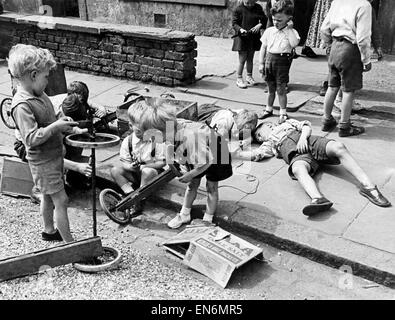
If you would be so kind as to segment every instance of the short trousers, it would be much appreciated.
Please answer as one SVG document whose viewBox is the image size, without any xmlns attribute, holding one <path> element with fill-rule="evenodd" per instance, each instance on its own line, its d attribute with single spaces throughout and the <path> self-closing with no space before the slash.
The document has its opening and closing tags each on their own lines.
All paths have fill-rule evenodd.
<svg viewBox="0 0 395 320">
<path fill-rule="evenodd" d="M 358 46 L 353 44 L 347 40 L 342 38 L 338 39 L 335 37 L 331 47 L 331 50 L 328 61 L 329 71 L 328 87 L 341 87 L 342 91 L 346 92 L 350 92 L 361 89 L 363 86 L 363 65 L 361 61 L 361 55 Z"/>
<path fill-rule="evenodd" d="M 64 189 L 64 162 L 63 157 L 58 157 L 42 164 L 33 164 L 29 162 L 29 164 L 35 186 L 39 189 L 41 193 L 45 195 L 49 195 L 54 194 Z"/>
<path fill-rule="evenodd" d="M 227 142 L 219 136 L 217 136 L 216 156 L 213 163 L 209 166 L 207 170 L 194 178 L 202 178 L 204 175 L 208 181 L 216 182 L 224 180 L 228 178 L 233 174 L 231 162 L 231 157 L 228 149 Z M 221 144 L 224 143 L 224 145 Z"/>
<path fill-rule="evenodd" d="M 194 178 L 199 179 L 205 176 L 208 181 L 216 182 L 224 180 L 230 177 L 233 173 L 231 164 L 212 164 L 208 169 L 199 175 Z"/>
<path fill-rule="evenodd" d="M 281 54 L 274 54 L 268 53 L 266 58 L 265 65 L 265 80 L 268 86 L 269 92 L 277 91 L 278 94 L 286 94 L 286 86 L 289 81 L 289 73 L 292 61 L 291 55 L 289 54 L 279 55 Z"/>
<path fill-rule="evenodd" d="M 292 165 L 297 161 L 302 160 L 306 162 L 310 165 L 310 170 L 309 174 L 312 176 L 316 173 L 320 166 L 320 165 L 325 164 L 336 165 L 340 164 L 340 160 L 337 158 L 330 158 L 326 153 L 326 147 L 328 143 L 333 140 L 318 136 L 313 135 L 308 138 L 309 152 L 304 154 L 299 154 L 296 147 L 302 132 L 294 131 L 287 136 L 278 147 L 278 151 L 286 163 L 289 164 L 288 173 L 292 179 L 297 180 L 292 171 Z"/>
<path fill-rule="evenodd" d="M 132 187 L 135 191 L 136 190 L 141 186 L 141 170 L 137 170 L 133 171 L 129 171 L 132 175 L 134 179 L 135 180 L 130 182 L 132 182 Z M 163 170 L 165 169 L 161 168 L 159 169 L 154 169 L 156 170 L 158 175 L 165 171 Z"/>
</svg>

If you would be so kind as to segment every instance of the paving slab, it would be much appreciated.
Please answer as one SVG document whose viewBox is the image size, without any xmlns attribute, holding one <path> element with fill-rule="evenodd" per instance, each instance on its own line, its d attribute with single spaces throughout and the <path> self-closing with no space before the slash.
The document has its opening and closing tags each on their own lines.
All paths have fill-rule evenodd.
<svg viewBox="0 0 395 320">
<path fill-rule="evenodd" d="M 101 94 L 121 84 L 127 80 L 120 80 L 108 77 L 108 78 L 83 73 L 79 73 L 72 71 L 66 70 L 65 75 L 67 83 L 74 81 L 81 81 L 87 84 L 89 91 L 89 95 L 92 100 L 96 95 Z"/>
<path fill-rule="evenodd" d="M 360 243 L 393 253 L 395 253 L 395 208 L 381 208 L 369 203 L 367 207 L 359 214 L 343 235 L 346 238 L 354 241 Z M 388 181 L 381 190 L 389 199 L 393 203 L 395 203 L 395 169 L 392 169 L 392 173 Z"/>
<path fill-rule="evenodd" d="M 240 102 L 247 104 L 252 104 L 261 106 L 267 104 L 267 93 L 264 92 L 264 87 L 260 86 L 248 87 L 248 89 L 241 89 L 236 86 L 234 79 L 213 77 L 207 77 L 188 87 L 188 92 L 191 94 L 203 95 L 224 100 L 228 100 Z M 297 109 L 307 101 L 317 95 L 311 92 L 292 90 L 288 95 L 288 109 Z M 278 108 L 279 106 L 276 98 L 274 107 Z"/>
</svg>

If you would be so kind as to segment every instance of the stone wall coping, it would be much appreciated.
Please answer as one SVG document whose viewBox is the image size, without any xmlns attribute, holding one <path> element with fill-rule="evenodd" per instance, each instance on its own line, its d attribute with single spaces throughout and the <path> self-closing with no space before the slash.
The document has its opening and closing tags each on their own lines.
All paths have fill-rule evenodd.
<svg viewBox="0 0 395 320">
<path fill-rule="evenodd" d="M 178 31 L 170 29 L 149 27 L 135 26 L 88 21 L 70 18 L 56 17 L 39 15 L 21 14 L 6 11 L 2 14 L 0 14 L 0 22 L 8 22 L 20 24 L 27 24 L 36 26 L 42 29 L 62 30 L 76 32 L 81 32 L 98 35 L 106 33 L 117 34 L 134 38 L 138 38 L 165 41 L 187 41 L 195 37 L 194 33 Z"/>
</svg>

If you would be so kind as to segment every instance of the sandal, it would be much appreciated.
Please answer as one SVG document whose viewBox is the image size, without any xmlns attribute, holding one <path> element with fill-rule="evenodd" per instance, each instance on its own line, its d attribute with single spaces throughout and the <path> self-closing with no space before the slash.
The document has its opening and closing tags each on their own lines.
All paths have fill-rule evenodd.
<svg viewBox="0 0 395 320">
<path fill-rule="evenodd" d="M 333 203 L 324 197 L 320 197 L 322 198 L 313 198 L 310 204 L 304 207 L 302 211 L 304 215 L 309 216 L 313 216 L 318 213 L 321 212 L 325 211 L 331 208 L 333 204 Z"/>
<path fill-rule="evenodd" d="M 365 128 L 357 126 L 355 126 L 350 123 L 351 124 L 347 127 L 339 127 L 339 134 L 338 132 L 339 137 L 345 137 L 359 135 L 364 133 L 365 132 Z"/>
<path fill-rule="evenodd" d="M 369 201 L 378 206 L 383 207 L 387 207 L 391 206 L 391 204 L 381 193 L 378 189 L 376 185 L 375 187 L 371 188 L 369 188 L 361 187 L 359 192 L 362 196 L 366 197 Z M 378 192 L 377 193 L 377 195 L 373 194 L 374 191 Z"/>
<path fill-rule="evenodd" d="M 258 119 L 263 119 L 273 116 L 273 111 L 274 110 L 270 111 L 265 110 L 263 113 L 258 114 Z"/>
</svg>

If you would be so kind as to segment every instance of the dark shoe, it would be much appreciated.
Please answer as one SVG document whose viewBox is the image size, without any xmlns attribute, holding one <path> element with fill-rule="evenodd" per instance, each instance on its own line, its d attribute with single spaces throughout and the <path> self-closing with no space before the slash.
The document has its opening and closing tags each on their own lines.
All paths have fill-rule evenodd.
<svg viewBox="0 0 395 320">
<path fill-rule="evenodd" d="M 339 128 L 339 137 L 345 137 L 359 135 L 364 133 L 366 128 L 355 126 L 350 123 L 351 124 L 347 127 Z"/>
<path fill-rule="evenodd" d="M 331 208 L 333 204 L 333 203 L 324 197 L 320 197 L 322 198 L 316 198 L 312 199 L 311 203 L 303 208 L 303 214 L 307 216 L 313 216 L 318 213 L 321 212 L 325 211 Z"/>
<path fill-rule="evenodd" d="M 266 110 L 263 112 L 258 114 L 258 119 L 263 119 L 273 116 L 273 111 L 266 111 Z"/>
<path fill-rule="evenodd" d="M 306 56 L 310 58 L 316 58 L 317 56 L 317 55 L 310 47 L 306 46 L 301 50 L 301 54 Z"/>
<path fill-rule="evenodd" d="M 42 239 L 45 241 L 61 241 L 63 240 L 58 230 L 56 230 L 56 232 L 52 234 L 47 233 L 43 232 L 42 233 Z"/>
<path fill-rule="evenodd" d="M 322 125 L 321 130 L 325 132 L 329 132 L 330 131 L 334 128 L 335 128 L 337 124 L 337 120 L 336 122 L 335 118 L 331 117 L 331 119 L 327 119 L 323 118 L 322 121 Z"/>
<path fill-rule="evenodd" d="M 365 197 L 374 204 L 381 207 L 387 207 L 391 206 L 391 204 L 381 193 L 378 189 L 376 185 L 374 188 L 367 188 L 361 187 L 359 193 L 363 196 Z M 372 193 L 376 190 L 375 194 Z M 377 191 L 377 195 L 376 193 Z"/>
<path fill-rule="evenodd" d="M 325 96 L 328 88 L 328 81 L 324 81 L 320 89 L 319 94 L 321 96 Z"/>
</svg>

